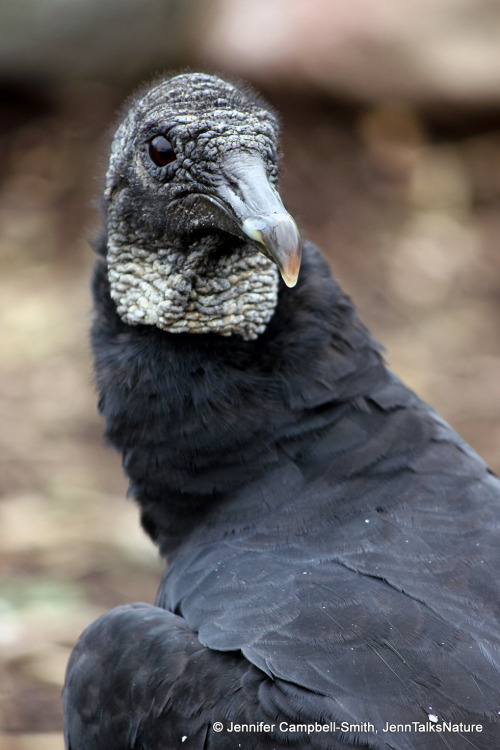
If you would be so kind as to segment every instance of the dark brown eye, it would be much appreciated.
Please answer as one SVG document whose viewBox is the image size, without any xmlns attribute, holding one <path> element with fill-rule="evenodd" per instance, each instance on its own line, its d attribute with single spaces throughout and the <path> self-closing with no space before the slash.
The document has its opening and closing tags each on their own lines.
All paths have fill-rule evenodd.
<svg viewBox="0 0 500 750">
<path fill-rule="evenodd" d="M 158 135 L 151 140 L 149 144 L 149 154 L 153 162 L 159 167 L 163 167 L 174 161 L 176 157 L 175 153 L 169 141 L 163 135 Z"/>
</svg>

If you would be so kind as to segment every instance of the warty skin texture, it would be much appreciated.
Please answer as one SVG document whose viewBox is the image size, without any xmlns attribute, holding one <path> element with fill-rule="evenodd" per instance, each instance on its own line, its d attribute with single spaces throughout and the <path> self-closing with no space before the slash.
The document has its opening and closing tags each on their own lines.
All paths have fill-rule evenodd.
<svg viewBox="0 0 500 750">
<path fill-rule="evenodd" d="M 288 746 L 329 750 L 361 746 L 375 750 L 490 750 L 499 745 L 500 645 L 500 482 L 461 438 L 386 368 L 379 349 L 314 246 L 305 240 L 299 282 L 291 289 L 277 279 L 276 303 L 261 333 L 172 333 L 155 324 L 130 324 L 113 299 L 108 264 L 109 240 L 102 236 L 93 284 L 95 318 L 92 333 L 100 409 L 105 419 L 107 440 L 120 451 L 144 527 L 169 562 L 154 606 L 139 604 L 114 609 L 87 628 L 70 658 L 64 695 L 66 745 L 70 750 L 196 748 L 263 750 Z M 210 201 L 198 202 L 195 219 L 186 191 L 198 196 L 202 184 L 223 202 L 227 186 L 218 182 L 217 153 L 205 165 L 190 155 L 189 173 L 178 184 L 173 167 L 169 183 L 146 176 L 137 137 L 145 122 L 162 122 L 166 92 L 171 117 L 180 116 L 200 77 L 167 80 L 162 90 L 137 100 L 111 159 L 105 221 L 128 238 L 140 230 L 152 239 L 166 237 L 187 264 L 201 252 L 200 272 L 220 256 L 241 258 L 260 249 L 240 232 L 243 214 L 213 213 Z M 256 152 L 252 134 L 270 128 L 258 151 L 274 190 L 276 183 L 277 122 L 253 95 L 211 77 L 199 116 L 208 130 L 219 119 L 219 98 L 229 100 L 242 129 L 231 141 L 232 154 Z M 482 724 L 482 733 L 383 732 L 385 725 L 428 721 L 429 713 L 444 721 Z M 279 723 L 346 722 L 367 730 L 285 731 Z M 269 731 L 229 732 L 230 723 L 275 725 Z M 212 143 L 206 130 L 192 120 L 193 139 Z M 135 199 L 119 210 L 120 190 Z M 191 233 L 192 220 L 203 223 L 203 231 Z M 221 733 L 212 728 L 217 720 L 225 725 Z"/>
</svg>

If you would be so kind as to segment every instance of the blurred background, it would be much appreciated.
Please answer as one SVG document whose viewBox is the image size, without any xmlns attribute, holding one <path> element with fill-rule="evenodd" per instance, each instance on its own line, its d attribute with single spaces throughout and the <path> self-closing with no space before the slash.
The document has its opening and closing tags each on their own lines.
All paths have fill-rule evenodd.
<svg viewBox="0 0 500 750">
<path fill-rule="evenodd" d="M 90 317 L 89 276 L 94 257 L 90 245 L 100 220 L 96 204 L 100 193 L 110 131 L 120 104 L 139 84 L 159 73 L 189 67 L 239 76 L 252 81 L 282 114 L 284 156 L 282 194 L 306 235 L 322 247 L 343 287 L 355 298 L 363 318 L 386 347 L 390 366 L 428 401 L 498 470 L 500 461 L 500 0 L 351 0 L 346 4 L 321 0 L 69 0 L 1 0 L 0 19 L 0 746 L 6 750 L 63 750 L 60 694 L 66 661 L 81 630 L 100 613 L 120 603 L 153 600 L 162 567 L 151 544 L 140 531 L 134 504 L 126 499 L 119 458 L 103 446 L 101 420 L 97 417 L 87 333 Z"/>
</svg>

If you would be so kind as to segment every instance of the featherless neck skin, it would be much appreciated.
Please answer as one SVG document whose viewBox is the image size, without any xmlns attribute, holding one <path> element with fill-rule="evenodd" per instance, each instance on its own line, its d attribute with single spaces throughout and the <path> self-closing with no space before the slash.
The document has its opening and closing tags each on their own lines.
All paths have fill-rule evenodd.
<svg viewBox="0 0 500 750">
<path fill-rule="evenodd" d="M 202 334 L 214 332 L 224 336 L 239 335 L 246 340 L 253 340 L 263 333 L 276 308 L 278 289 L 278 268 L 271 260 L 249 244 L 240 243 L 227 254 L 213 238 L 205 237 L 193 241 L 187 250 L 166 244 L 164 238 L 149 239 L 143 236 L 125 236 L 119 222 L 112 214 L 110 218 L 107 261 L 111 295 L 124 322 L 133 325 L 141 324 L 152 325 L 169 332 Z"/>
</svg>

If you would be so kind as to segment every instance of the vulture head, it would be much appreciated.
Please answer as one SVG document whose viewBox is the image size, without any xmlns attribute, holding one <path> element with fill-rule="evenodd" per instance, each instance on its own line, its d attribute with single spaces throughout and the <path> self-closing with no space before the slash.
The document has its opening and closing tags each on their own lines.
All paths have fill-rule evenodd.
<svg viewBox="0 0 500 750">
<path fill-rule="evenodd" d="M 254 339 L 264 331 L 277 303 L 279 272 L 287 286 L 295 286 L 299 271 L 302 246 L 296 224 L 285 209 L 277 191 L 278 175 L 278 122 L 272 111 L 251 93 L 217 77 L 198 73 L 178 75 L 156 85 L 132 103 L 113 140 L 105 193 L 107 208 L 107 265 L 111 294 L 121 318 L 130 325 L 153 325 L 170 332 L 215 333 Z"/>
</svg>

